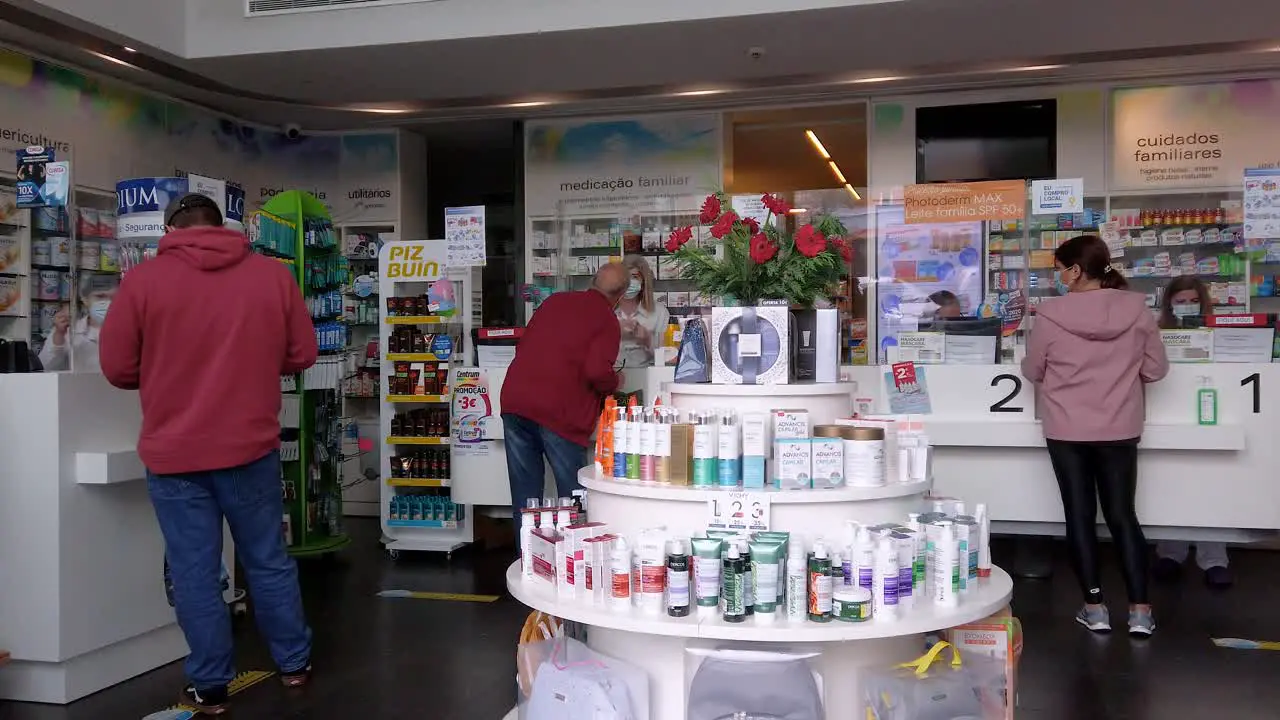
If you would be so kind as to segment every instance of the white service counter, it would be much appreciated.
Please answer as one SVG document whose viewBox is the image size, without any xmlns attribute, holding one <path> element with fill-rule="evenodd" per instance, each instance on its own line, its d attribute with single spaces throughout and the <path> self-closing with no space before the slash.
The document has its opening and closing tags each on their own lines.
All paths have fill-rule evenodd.
<svg viewBox="0 0 1280 720">
<path fill-rule="evenodd" d="M 1280 528 L 1280 483 L 1274 482 L 1280 451 L 1277 430 L 1280 417 L 1280 364 L 1175 364 L 1166 379 L 1147 388 L 1147 423 L 1140 451 L 1138 513 L 1151 539 L 1253 541 Z M 1062 535 L 1062 506 L 1036 415 L 1035 387 L 1021 377 L 1017 365 L 932 365 L 924 367 L 933 412 L 924 419 L 935 448 L 935 492 L 987 502 L 999 532 Z M 500 440 L 481 466 L 455 465 L 456 494 L 469 504 L 510 506 L 504 458 Z M 855 397 L 869 400 L 880 412 L 888 412 L 886 377 L 889 367 L 847 366 L 841 376 L 856 384 Z M 672 380 L 672 367 L 629 370 L 625 390 L 643 390 L 647 402 L 661 394 L 663 384 Z M 1205 382 L 1218 390 L 1218 425 L 1204 427 L 1196 423 L 1195 392 Z M 489 370 L 494 416 L 500 414 L 499 397 L 504 370 Z"/>
<path fill-rule="evenodd" d="M 100 374 L 0 374 L 0 545 L 0 646 L 12 652 L 12 662 L 0 671 L 0 698 L 64 704 L 186 656 L 188 650 L 162 586 L 163 544 L 147 493 L 143 467 L 135 451 L 141 417 L 137 394 L 113 389 Z"/>
</svg>

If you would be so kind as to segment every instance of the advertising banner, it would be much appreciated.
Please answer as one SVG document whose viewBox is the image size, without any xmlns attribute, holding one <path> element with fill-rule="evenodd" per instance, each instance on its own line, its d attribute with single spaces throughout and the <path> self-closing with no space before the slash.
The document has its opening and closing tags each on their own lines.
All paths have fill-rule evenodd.
<svg viewBox="0 0 1280 720">
<path fill-rule="evenodd" d="M 46 166 L 55 159 L 54 150 L 40 146 L 30 146 L 16 152 L 17 161 L 15 174 L 16 178 L 16 205 L 21 208 L 41 207 L 46 205 L 45 196 Z"/>
<path fill-rule="evenodd" d="M 445 208 L 445 238 L 447 245 L 447 266 L 452 268 L 484 266 L 487 258 L 485 224 L 485 206 L 470 206 L 469 207 Z"/>
<path fill-rule="evenodd" d="M 904 211 L 906 224 L 929 224 L 963 222 L 1020 220 L 1024 218 L 1026 211 L 1026 182 L 1021 180 L 966 183 L 939 183 L 908 185 L 904 190 Z"/>
<path fill-rule="evenodd" d="M 117 206 L 117 239 L 122 240 L 141 238 L 158 238 L 164 235 L 164 211 L 170 202 L 189 192 L 187 178 L 171 177 L 156 178 L 140 178 L 120 181 L 116 186 Z"/>
<path fill-rule="evenodd" d="M 592 216 L 620 212 L 666 212 L 696 210 L 705 195 L 720 188 L 722 163 L 721 120 L 717 113 L 620 118 L 556 120 L 528 122 L 525 133 L 525 198 L 527 215 L 534 217 L 556 217 L 565 203 L 573 205 L 576 213 Z"/>
<path fill-rule="evenodd" d="M 1116 89 L 1112 94 L 1112 152 L 1110 189 L 1115 190 L 1156 190 L 1172 188 L 1238 188 L 1247 168 L 1276 168 L 1280 163 L 1280 135 L 1275 132 L 1276 117 L 1280 117 L 1280 81 L 1261 80 L 1179 86 Z"/>
<path fill-rule="evenodd" d="M 1072 179 L 1040 180 L 1032 181 L 1032 214 L 1037 215 L 1082 213 L 1084 209 L 1084 183 L 1082 177 Z"/>
</svg>

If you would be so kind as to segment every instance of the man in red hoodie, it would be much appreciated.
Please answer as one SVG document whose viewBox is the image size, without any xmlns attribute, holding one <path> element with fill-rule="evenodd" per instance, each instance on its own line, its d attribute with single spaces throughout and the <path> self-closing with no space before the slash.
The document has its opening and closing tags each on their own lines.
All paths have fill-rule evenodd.
<svg viewBox="0 0 1280 720">
<path fill-rule="evenodd" d="M 298 373 L 315 363 L 318 350 L 312 322 L 299 288 L 287 267 L 275 260 L 252 253 L 245 235 L 225 228 L 218 206 L 208 197 L 191 193 L 171 203 L 165 213 L 166 230 L 156 257 L 127 273 L 100 329 L 100 366 L 107 380 L 120 389 L 139 389 L 143 419 L 137 450 L 147 469 L 148 489 L 164 539 L 177 617 L 190 649 L 183 702 L 211 715 L 227 710 L 227 687 L 234 675 L 231 625 L 220 587 L 223 518 L 227 521 L 251 590 L 258 623 L 286 686 L 300 686 L 309 679 L 311 633 L 304 618 L 295 562 L 287 554 L 281 529 L 283 510 L 279 448 L 280 375 Z"/>
<path fill-rule="evenodd" d="M 560 497 L 567 496 L 578 486 L 576 472 L 587 463 L 587 451 L 604 396 L 617 390 L 621 374 L 613 368 L 620 345 L 620 328 L 614 310 L 627 287 L 630 276 L 620 263 L 609 263 L 596 274 L 591 290 L 554 293 L 532 315 L 503 383 L 501 402 L 505 445 L 513 509 L 518 528 L 520 511 L 530 498 L 541 498 L 544 485 L 544 455 L 550 463 Z"/>
</svg>

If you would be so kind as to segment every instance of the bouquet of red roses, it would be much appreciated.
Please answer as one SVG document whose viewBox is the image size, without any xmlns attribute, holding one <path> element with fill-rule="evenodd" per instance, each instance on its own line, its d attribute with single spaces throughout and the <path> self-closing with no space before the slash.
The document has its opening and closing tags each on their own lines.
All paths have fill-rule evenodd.
<svg viewBox="0 0 1280 720">
<path fill-rule="evenodd" d="M 667 238 L 666 249 L 682 263 L 682 277 L 696 285 L 705 296 L 736 299 L 740 305 L 753 305 L 764 299 L 783 299 L 794 305 L 811 306 L 817 298 L 830 296 L 852 259 L 852 246 L 843 223 L 833 216 L 819 215 L 789 234 L 780 229 L 785 226 L 791 209 L 787 201 L 776 195 L 764 195 L 761 200 L 768 213 L 762 226 L 755 218 L 741 218 L 733 211 L 722 193 L 708 195 L 702 206 L 698 222 L 708 226 L 718 248 L 714 254 L 688 244 L 694 235 L 691 227 L 678 228 Z"/>
</svg>

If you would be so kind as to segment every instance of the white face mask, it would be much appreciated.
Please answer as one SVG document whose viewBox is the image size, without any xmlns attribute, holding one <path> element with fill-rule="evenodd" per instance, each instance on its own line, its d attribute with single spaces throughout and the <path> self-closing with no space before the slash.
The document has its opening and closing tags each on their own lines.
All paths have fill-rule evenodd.
<svg viewBox="0 0 1280 720">
<path fill-rule="evenodd" d="M 1195 303 L 1178 303 L 1171 306 L 1172 313 L 1175 317 L 1182 318 L 1201 315 L 1199 305 Z"/>
<path fill-rule="evenodd" d="M 635 299 L 641 292 L 642 284 L 639 278 L 632 277 L 624 294 L 624 297 L 628 299 Z"/>
<path fill-rule="evenodd" d="M 92 302 L 89 308 L 89 316 L 95 323 L 100 324 L 104 321 L 111 304 L 110 300 L 99 300 Z"/>
</svg>

